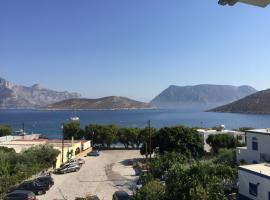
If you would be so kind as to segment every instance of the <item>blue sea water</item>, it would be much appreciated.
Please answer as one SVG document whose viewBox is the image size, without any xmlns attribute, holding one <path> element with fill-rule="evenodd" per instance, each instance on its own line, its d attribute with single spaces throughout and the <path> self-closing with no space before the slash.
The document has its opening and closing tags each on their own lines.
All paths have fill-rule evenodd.
<svg viewBox="0 0 270 200">
<path fill-rule="evenodd" d="M 113 111 L 79 111 L 75 114 L 80 117 L 81 125 L 83 127 L 88 124 L 115 124 L 121 127 L 136 127 L 143 128 L 147 125 L 147 121 L 151 120 L 151 125 L 157 128 L 168 126 L 179 125 L 207 127 L 211 127 L 222 124 L 226 125 L 226 128 L 252 127 L 257 128 L 265 128 L 270 127 L 270 115 L 237 114 L 225 113 L 216 113 L 197 111 L 169 110 L 115 110 Z M 28 133 L 41 133 L 52 139 L 61 138 L 61 126 L 72 116 L 72 112 L 68 111 L 45 111 L 13 110 L 0 110 L 0 124 L 6 124 L 11 125 L 14 131 L 21 129 L 23 123 L 25 124 L 25 128 Z"/>
</svg>

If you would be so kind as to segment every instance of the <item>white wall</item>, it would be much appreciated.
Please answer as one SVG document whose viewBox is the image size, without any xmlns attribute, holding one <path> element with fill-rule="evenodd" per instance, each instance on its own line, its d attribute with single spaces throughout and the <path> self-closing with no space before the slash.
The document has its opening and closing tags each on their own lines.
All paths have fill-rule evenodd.
<svg viewBox="0 0 270 200">
<path fill-rule="evenodd" d="M 237 162 L 239 163 L 243 160 L 247 163 L 252 164 L 255 160 L 258 163 L 260 163 L 260 155 L 259 151 L 255 151 L 245 148 L 237 148 L 236 155 L 237 153 Z"/>
<path fill-rule="evenodd" d="M 239 169 L 239 193 L 251 199 L 262 200 L 268 200 L 268 192 L 270 192 L 270 180 L 266 178 L 261 177 Z M 259 196 L 255 197 L 249 194 L 249 183 L 257 184 L 258 182 L 258 195 Z"/>
<path fill-rule="evenodd" d="M 261 161 L 261 154 L 266 154 L 270 156 L 270 133 L 269 135 L 263 134 L 249 133 L 248 131 L 247 136 L 247 146 L 246 150 L 241 149 L 243 148 L 238 148 L 237 151 L 237 157 L 238 163 L 240 160 L 244 160 L 248 163 L 253 163 L 253 161 L 261 162 L 265 162 L 263 161 Z M 258 146 L 258 150 L 252 150 L 252 147 L 253 137 L 255 137 L 257 138 Z"/>
</svg>

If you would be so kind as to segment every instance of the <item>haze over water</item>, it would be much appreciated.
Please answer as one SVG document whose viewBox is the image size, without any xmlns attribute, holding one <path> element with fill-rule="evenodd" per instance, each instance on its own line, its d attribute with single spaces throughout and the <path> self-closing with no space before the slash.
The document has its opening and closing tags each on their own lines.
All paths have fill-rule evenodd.
<svg viewBox="0 0 270 200">
<path fill-rule="evenodd" d="M 147 121 L 151 120 L 151 125 L 157 128 L 167 126 L 180 125 L 184 125 L 192 127 L 196 126 L 205 127 L 211 127 L 223 124 L 230 129 L 242 127 L 265 128 L 270 127 L 270 115 L 237 114 L 225 113 L 213 113 L 198 111 L 167 110 L 166 110 L 121 110 L 117 111 L 79 111 L 75 114 L 80 117 L 81 125 L 83 127 L 88 124 L 115 124 L 122 127 L 134 127 L 143 128 L 147 125 Z M 67 121 L 72 115 L 72 112 L 68 111 L 21 111 L 15 110 L 11 111 L 3 110 L 0 113 L 0 124 L 7 124 L 11 125 L 14 131 L 22 128 L 22 123 L 25 123 L 25 128 L 28 133 L 41 133 L 50 138 L 50 139 L 61 138 L 61 125 Z"/>
</svg>

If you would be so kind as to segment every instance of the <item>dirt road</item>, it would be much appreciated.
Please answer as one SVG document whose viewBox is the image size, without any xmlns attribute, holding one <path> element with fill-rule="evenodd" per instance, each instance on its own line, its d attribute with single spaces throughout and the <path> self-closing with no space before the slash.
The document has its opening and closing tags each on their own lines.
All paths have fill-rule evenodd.
<svg viewBox="0 0 270 200">
<path fill-rule="evenodd" d="M 130 191 L 131 188 L 137 178 L 134 171 L 131 166 L 125 165 L 125 161 L 129 159 L 138 158 L 142 157 L 138 151 L 117 151 L 102 151 L 99 157 L 85 157 L 86 164 L 83 166 L 79 172 L 62 175 L 52 175 L 55 181 L 55 185 L 48 191 L 46 195 L 40 196 L 37 198 L 40 200 L 52 200 L 56 199 L 58 200 L 62 199 L 73 200 L 77 197 L 85 197 L 86 195 L 93 194 L 98 196 L 102 200 L 112 200 L 112 195 L 115 191 L 120 190 Z"/>
</svg>

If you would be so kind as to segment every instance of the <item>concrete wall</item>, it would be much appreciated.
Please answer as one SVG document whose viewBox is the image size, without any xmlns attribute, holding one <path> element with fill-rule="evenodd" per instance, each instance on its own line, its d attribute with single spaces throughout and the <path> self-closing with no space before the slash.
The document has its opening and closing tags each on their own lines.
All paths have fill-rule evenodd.
<svg viewBox="0 0 270 200">
<path fill-rule="evenodd" d="M 260 163 L 260 153 L 258 151 L 254 151 L 249 149 L 246 148 L 248 147 L 240 147 L 238 148 L 237 149 L 236 154 L 237 158 L 237 162 L 240 163 L 242 161 L 244 161 L 249 164 L 258 163 Z"/>
<path fill-rule="evenodd" d="M 91 148 L 91 141 L 85 141 L 87 142 L 83 142 L 82 146 L 82 150 L 86 150 L 90 148 Z"/>
<path fill-rule="evenodd" d="M 32 135 L 18 136 L 6 136 L 0 137 L 0 143 L 3 142 L 7 142 L 15 140 L 32 140 L 39 139 L 40 135 L 41 134 L 30 134 Z"/>
<path fill-rule="evenodd" d="M 268 197 L 270 190 L 270 179 L 269 179 L 252 174 L 248 172 L 244 171 L 240 169 L 239 172 L 239 194 L 240 194 L 253 200 L 269 200 Z M 249 183 L 258 184 L 258 195 L 259 196 L 255 197 L 249 194 Z"/>
<path fill-rule="evenodd" d="M 246 162 L 251 164 L 254 161 L 258 162 L 256 163 L 265 162 L 265 160 L 261 160 L 261 154 L 265 154 L 265 155 L 270 157 L 269 145 L 270 143 L 270 133 L 269 135 L 265 134 L 247 133 L 247 146 L 245 151 L 243 148 L 238 148 L 237 151 L 237 158 L 238 162 L 241 160 L 245 160 Z M 253 138 L 257 138 L 258 148 L 258 150 L 252 150 L 252 146 Z"/>
</svg>

